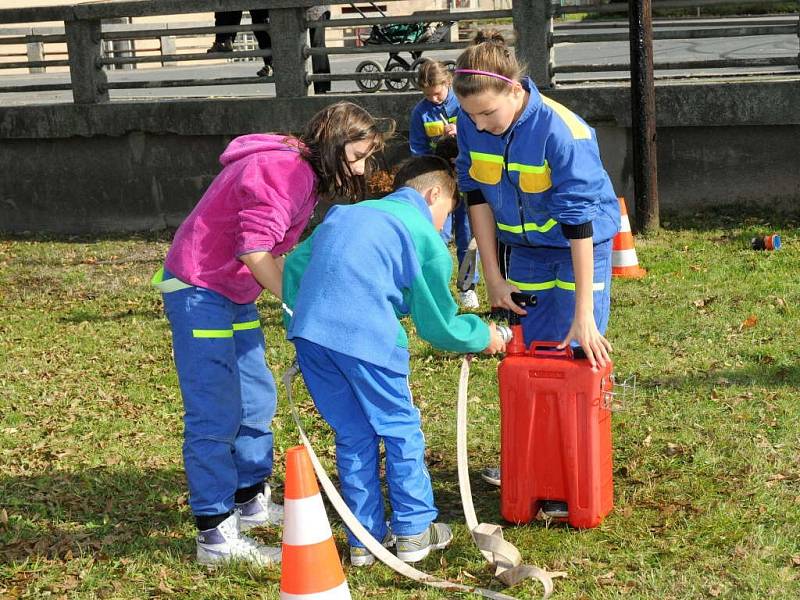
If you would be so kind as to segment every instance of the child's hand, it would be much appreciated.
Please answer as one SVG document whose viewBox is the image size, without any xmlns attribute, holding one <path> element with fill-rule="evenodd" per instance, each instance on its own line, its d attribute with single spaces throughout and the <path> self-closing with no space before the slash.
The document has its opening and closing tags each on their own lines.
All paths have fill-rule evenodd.
<svg viewBox="0 0 800 600">
<path fill-rule="evenodd" d="M 447 136 L 456 136 L 457 132 L 457 128 L 456 124 L 452 123 L 449 123 L 445 126 L 444 131 L 444 135 Z"/>
<path fill-rule="evenodd" d="M 505 352 L 506 344 L 499 332 L 494 322 L 490 322 L 488 326 L 490 333 L 490 340 L 489 344 L 482 352 L 486 354 L 493 355 L 493 354 Z"/>
<path fill-rule="evenodd" d="M 511 298 L 511 294 L 520 291 L 518 288 L 510 284 L 504 278 L 499 278 L 493 281 L 486 280 L 487 291 L 491 307 L 495 307 L 508 309 L 520 315 L 526 315 L 527 311 L 515 303 Z"/>
<path fill-rule="evenodd" d="M 610 358 L 608 353 L 612 351 L 612 347 L 606 338 L 602 336 L 596 326 L 593 316 L 590 315 L 586 318 L 576 318 L 573 322 L 569 331 L 566 337 L 557 348 L 562 349 L 568 345 L 573 340 L 577 341 L 583 349 L 592 367 L 605 367 Z"/>
</svg>

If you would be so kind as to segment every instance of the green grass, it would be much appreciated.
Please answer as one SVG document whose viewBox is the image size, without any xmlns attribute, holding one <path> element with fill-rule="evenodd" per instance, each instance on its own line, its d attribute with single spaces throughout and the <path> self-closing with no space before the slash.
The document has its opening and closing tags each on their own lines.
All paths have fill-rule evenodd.
<svg viewBox="0 0 800 600">
<path fill-rule="evenodd" d="M 540 523 L 506 528 L 506 537 L 519 547 L 526 562 L 568 572 L 569 578 L 557 581 L 555 599 L 791 598 L 800 596 L 800 344 L 798 333 L 800 228 L 793 218 L 741 219 L 704 214 L 681 220 L 667 217 L 660 234 L 636 241 L 639 260 L 650 272 L 643 281 L 615 281 L 610 332 L 618 379 L 637 376 L 637 393 L 614 418 L 615 510 L 598 529 L 583 531 Z M 181 403 L 170 355 L 170 332 L 162 315 L 160 297 L 147 286 L 169 243 L 165 236 L 92 239 L 0 239 L 0 598 L 278 598 L 279 571 L 234 566 L 209 572 L 193 563 L 193 533 L 181 463 Z M 454 546 L 421 562 L 421 569 L 455 581 L 501 589 L 470 542 L 463 523 L 456 479 L 454 410 L 459 358 L 432 350 L 412 335 L 412 386 L 423 417 L 436 496 L 443 517 L 457 532 Z M 496 359 L 480 358 L 473 365 L 470 395 L 470 458 L 473 471 L 497 462 L 499 414 L 495 378 Z M 454 597 L 406 582 L 381 565 L 356 571 L 344 563 L 354 598 L 426 599 Z M 269 340 L 268 359 L 277 376 L 288 366 L 293 355 L 278 326 L 278 305 L 267 298 L 259 303 Z M 283 481 L 283 451 L 299 442 L 282 393 L 276 418 L 276 481 Z M 303 417 L 319 454 L 332 467 L 332 437 L 304 394 L 300 395 Z M 500 522 L 498 492 L 475 477 L 472 482 L 480 521 Z M 785 247 L 776 253 L 749 250 L 750 236 L 775 231 L 783 234 Z M 517 598 L 537 597 L 539 584 L 523 583 L 507 591 Z M 258 530 L 262 541 L 279 543 L 279 528 Z M 341 555 L 347 554 L 341 525 L 332 521 Z"/>
</svg>

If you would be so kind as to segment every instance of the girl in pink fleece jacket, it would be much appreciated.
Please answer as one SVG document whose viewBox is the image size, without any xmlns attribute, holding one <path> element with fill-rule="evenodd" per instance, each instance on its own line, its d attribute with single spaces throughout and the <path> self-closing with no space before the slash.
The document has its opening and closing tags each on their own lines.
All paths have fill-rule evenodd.
<svg viewBox="0 0 800 600">
<path fill-rule="evenodd" d="M 163 267 L 152 281 L 161 290 L 173 337 L 173 351 L 185 409 L 183 456 L 190 494 L 189 503 L 198 526 L 197 561 L 207 565 L 234 559 L 265 565 L 280 562 L 280 549 L 264 546 L 239 533 L 257 525 L 282 522 L 283 508 L 271 501 L 267 478 L 273 473 L 273 438 L 270 425 L 276 406 L 276 386 L 265 360 L 265 342 L 255 302 L 263 288 L 281 298 L 282 258 L 297 242 L 320 198 L 363 199 L 365 160 L 383 147 L 384 137 L 367 111 L 351 103 L 337 102 L 316 114 L 299 137 L 271 134 L 244 135 L 233 140 L 221 156 L 223 169 L 177 231 Z"/>
</svg>

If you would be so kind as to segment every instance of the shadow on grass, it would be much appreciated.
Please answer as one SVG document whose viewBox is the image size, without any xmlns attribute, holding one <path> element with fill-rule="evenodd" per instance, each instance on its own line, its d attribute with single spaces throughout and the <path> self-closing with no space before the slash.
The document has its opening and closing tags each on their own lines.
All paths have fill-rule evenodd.
<svg viewBox="0 0 800 600">
<path fill-rule="evenodd" d="M 655 386 L 675 388 L 684 388 L 726 386 L 730 385 L 763 387 L 777 390 L 781 389 L 794 390 L 800 388 L 800 366 L 796 365 L 778 364 L 780 365 L 755 365 L 738 369 L 711 369 L 707 371 L 689 373 L 678 375 L 669 375 L 653 378 L 640 378 L 636 384 L 640 386 Z"/>
<path fill-rule="evenodd" d="M 109 314 L 101 314 L 94 312 L 83 310 L 72 311 L 69 315 L 59 317 L 58 321 L 62 323 L 70 323 L 75 324 L 83 322 L 103 322 L 120 321 L 128 319 L 137 318 L 152 320 L 162 320 L 164 316 L 163 312 L 151 310 L 136 310 L 130 309 L 125 311 L 121 311 Z"/>
<path fill-rule="evenodd" d="M 135 241 L 150 242 L 169 242 L 174 238 L 175 228 L 169 228 L 165 230 L 137 232 L 131 232 L 84 234 L 35 233 L 37 232 L 16 234 L 6 233 L 0 234 L 0 241 L 19 242 L 50 242 L 83 244 L 112 241 L 131 242 Z"/>
<path fill-rule="evenodd" d="M 0 494 L 9 521 L 0 525 L 0 561 L 8 563 L 18 563 L 37 558 L 65 560 L 83 555 L 114 557 L 146 556 L 156 549 L 178 555 L 190 555 L 195 541 L 180 530 L 191 517 L 185 502 L 185 478 L 181 469 L 124 470 L 102 467 L 79 472 L 54 472 L 31 476 L 15 476 L 3 475 L 0 479 Z"/>
<path fill-rule="evenodd" d="M 752 237 L 769 234 L 800 227 L 800 210 L 795 206 L 783 205 L 777 208 L 768 206 L 749 206 L 741 204 L 732 204 L 693 211 L 685 211 L 679 212 L 662 210 L 660 217 L 661 227 L 665 230 L 689 230 L 700 231 L 734 230 L 745 229 L 741 234 L 732 235 L 729 239 L 733 241 L 739 240 L 749 242 Z"/>
</svg>

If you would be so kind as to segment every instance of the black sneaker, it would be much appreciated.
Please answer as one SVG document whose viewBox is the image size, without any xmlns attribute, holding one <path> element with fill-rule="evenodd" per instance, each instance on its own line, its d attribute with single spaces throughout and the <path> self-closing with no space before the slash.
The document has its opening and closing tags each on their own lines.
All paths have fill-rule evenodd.
<svg viewBox="0 0 800 600">
<path fill-rule="evenodd" d="M 262 77 L 268 77 L 272 76 L 273 72 L 272 66 L 266 65 L 260 69 L 257 73 L 257 76 Z"/>
<path fill-rule="evenodd" d="M 207 53 L 226 53 L 233 52 L 233 43 L 230 39 L 222 42 L 214 42 L 211 47 L 207 51 Z"/>
<path fill-rule="evenodd" d="M 567 503 L 560 501 L 544 500 L 541 505 L 541 512 L 546 516 L 552 518 L 568 518 L 568 507 Z"/>
<path fill-rule="evenodd" d="M 482 470 L 480 475 L 483 480 L 488 483 L 495 486 L 500 487 L 501 483 L 501 473 L 499 468 L 486 468 Z"/>
</svg>

